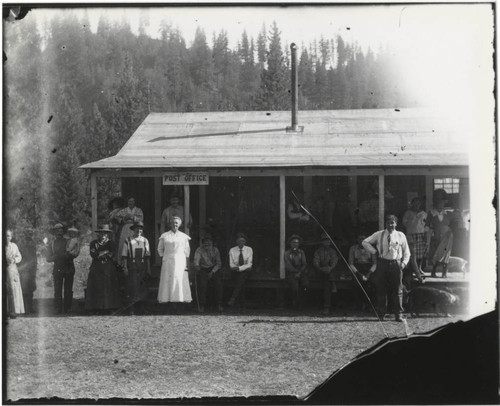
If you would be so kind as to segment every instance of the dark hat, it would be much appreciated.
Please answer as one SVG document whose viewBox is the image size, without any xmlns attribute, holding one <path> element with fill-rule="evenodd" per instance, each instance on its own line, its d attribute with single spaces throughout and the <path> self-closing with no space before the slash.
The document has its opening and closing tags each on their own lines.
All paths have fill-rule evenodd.
<svg viewBox="0 0 500 406">
<path fill-rule="evenodd" d="M 294 240 L 296 239 L 300 242 L 298 243 L 302 243 L 303 240 L 302 237 L 296 234 L 291 235 L 288 239 L 287 242 L 289 244 Z"/>
<path fill-rule="evenodd" d="M 111 199 L 108 204 L 108 210 L 112 210 L 115 203 L 121 208 L 127 206 L 127 202 L 123 197 L 119 196 Z"/>
<path fill-rule="evenodd" d="M 330 238 L 327 233 L 325 233 L 325 232 L 321 234 L 320 240 L 322 241 L 326 240 L 330 241 Z"/>
<path fill-rule="evenodd" d="M 240 232 L 236 234 L 236 238 L 235 239 L 236 241 L 242 238 L 246 241 L 248 241 L 248 240 L 245 234 L 241 232 Z"/>
<path fill-rule="evenodd" d="M 208 240 L 212 241 L 213 243 L 214 239 L 213 236 L 210 234 L 206 234 L 205 236 L 201 238 L 201 242 L 203 243 Z"/>
<path fill-rule="evenodd" d="M 135 229 L 140 227 L 144 229 L 144 223 L 141 221 L 136 221 L 138 222 L 134 222 L 132 226 L 130 228 L 131 230 L 135 230 Z"/>
<path fill-rule="evenodd" d="M 61 223 L 57 223 L 51 228 L 50 232 L 53 233 L 58 230 L 63 230 L 63 232 L 65 228 L 64 227 Z"/>
<path fill-rule="evenodd" d="M 93 231 L 98 232 L 106 232 L 110 233 L 114 232 L 110 229 L 109 224 L 103 224 L 97 229 Z"/>
</svg>

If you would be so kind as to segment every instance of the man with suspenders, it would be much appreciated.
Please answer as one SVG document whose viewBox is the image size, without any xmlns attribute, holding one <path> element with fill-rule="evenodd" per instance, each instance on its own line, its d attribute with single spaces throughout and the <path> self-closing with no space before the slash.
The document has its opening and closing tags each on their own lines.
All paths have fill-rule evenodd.
<svg viewBox="0 0 500 406">
<path fill-rule="evenodd" d="M 393 215 L 388 215 L 385 219 L 386 228 L 376 232 L 362 242 L 363 247 L 374 256 L 376 257 L 376 268 L 372 267 L 367 276 L 371 276 L 376 287 L 377 295 L 377 311 L 381 319 L 383 319 L 387 310 L 387 296 L 391 297 L 396 321 L 403 321 L 402 314 L 403 310 L 402 299 L 403 293 L 402 274 L 410 259 L 410 253 L 406 237 L 402 232 L 396 231 L 397 221 L 397 217 Z"/>
</svg>

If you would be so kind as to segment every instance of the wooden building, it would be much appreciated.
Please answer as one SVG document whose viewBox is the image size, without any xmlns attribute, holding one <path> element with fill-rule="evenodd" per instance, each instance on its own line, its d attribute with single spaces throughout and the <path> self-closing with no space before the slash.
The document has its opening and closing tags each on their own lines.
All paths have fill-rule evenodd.
<svg viewBox="0 0 500 406">
<path fill-rule="evenodd" d="M 290 129 L 290 112 L 275 111 L 184 113 L 150 113 L 120 151 L 114 156 L 81 166 L 91 172 L 92 198 L 92 226 L 96 228 L 98 220 L 97 199 L 109 200 L 112 196 L 107 195 L 97 196 L 98 178 L 121 178 L 123 197 L 133 195 L 144 213 L 147 237 L 156 245 L 160 234 L 161 212 L 169 205 L 168 200 L 173 193 L 180 194 L 193 218 L 193 224 L 188 233 L 193 237 L 192 252 L 199 243 L 199 237 L 207 232 L 215 235 L 222 254 L 232 246 L 235 233 L 241 231 L 246 233 L 254 250 L 256 279 L 284 279 L 283 254 L 288 236 L 295 230 L 303 230 L 306 248 L 312 250 L 320 235 L 320 228 L 311 221 L 302 223 L 297 229 L 287 215 L 289 199 L 293 190 L 336 240 L 343 253 L 353 241 L 358 221 L 357 210 L 372 201 L 378 228 L 383 228 L 383 215 L 389 212 L 402 216 L 413 196 L 425 197 L 426 208 L 431 209 L 433 190 L 443 188 L 448 191 L 449 207 L 469 210 L 468 157 L 468 138 L 455 122 L 432 111 L 421 109 L 379 109 L 375 110 L 300 111 L 299 117 L 300 125 Z"/>
</svg>

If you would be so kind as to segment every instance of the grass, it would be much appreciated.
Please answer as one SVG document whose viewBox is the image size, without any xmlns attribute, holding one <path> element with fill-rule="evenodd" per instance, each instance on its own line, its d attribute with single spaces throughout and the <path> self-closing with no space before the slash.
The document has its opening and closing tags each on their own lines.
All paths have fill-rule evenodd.
<svg viewBox="0 0 500 406">
<path fill-rule="evenodd" d="M 67 399 L 86 398 L 141 398 L 146 399 L 215 396 L 289 395 L 304 397 L 337 369 L 385 337 L 383 331 L 374 317 L 345 317 L 338 315 L 327 317 L 280 315 L 276 314 L 222 315 L 171 315 L 127 316 L 22 317 L 9 321 L 7 332 L 7 376 L 6 399 L 14 400 L 55 396 Z M 428 317 L 408 320 L 409 328 L 416 333 L 427 331 L 456 319 Z M 403 323 L 383 322 L 389 336 L 405 336 Z"/>
</svg>

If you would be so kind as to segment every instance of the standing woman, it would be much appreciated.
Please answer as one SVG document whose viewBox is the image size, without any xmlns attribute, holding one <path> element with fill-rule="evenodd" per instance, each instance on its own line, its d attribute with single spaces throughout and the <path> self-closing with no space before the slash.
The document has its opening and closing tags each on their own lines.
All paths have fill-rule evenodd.
<svg viewBox="0 0 500 406">
<path fill-rule="evenodd" d="M 25 313 L 21 284 L 17 264 L 21 262 L 22 257 L 16 244 L 12 242 L 12 230 L 8 229 L 6 232 L 6 236 L 5 257 L 7 265 L 7 282 L 8 304 L 8 313 L 14 318 L 16 314 L 20 314 Z"/>
<path fill-rule="evenodd" d="M 173 302 L 191 302 L 192 300 L 188 274 L 188 261 L 190 253 L 189 236 L 178 230 L 183 221 L 175 215 L 171 220 L 171 229 L 161 235 L 158 246 L 158 252 L 162 259 L 162 263 L 160 280 L 158 294 L 158 303 Z"/>
<path fill-rule="evenodd" d="M 86 293 L 85 309 L 97 311 L 97 312 L 119 308 L 121 304 L 119 299 L 117 270 L 113 261 L 115 249 L 115 245 L 110 238 L 112 233 L 110 226 L 106 224 L 96 231 L 98 238 L 90 243 L 90 253 L 92 260 L 88 277 Z"/>
<path fill-rule="evenodd" d="M 431 273 L 431 277 L 436 277 L 436 271 L 438 266 L 441 265 L 442 271 L 442 278 L 447 278 L 447 269 L 453 243 L 453 234 L 450 225 L 451 221 L 450 217 L 445 211 L 445 207 L 446 199 L 442 197 L 437 197 L 435 200 L 434 207 L 429 213 L 427 217 L 426 229 L 427 231 L 427 241 L 429 248 L 429 253 L 428 257 L 433 265 Z"/>
<path fill-rule="evenodd" d="M 144 221 L 144 216 L 142 210 L 135 205 L 135 197 L 129 197 L 127 201 L 127 207 L 120 210 L 113 216 L 113 221 L 118 222 L 120 228 L 119 229 L 117 241 L 116 252 L 117 261 L 119 265 L 122 265 L 121 251 L 124 243 L 127 238 L 133 236 L 133 232 L 130 228 L 135 222 L 140 221 Z"/>
<path fill-rule="evenodd" d="M 147 277 L 151 277 L 150 264 L 150 248 L 148 240 L 143 236 L 144 226 L 143 222 L 140 221 L 133 224 L 131 228 L 134 234 L 126 240 L 121 253 L 124 272 L 127 280 L 127 298 L 129 303 L 131 315 L 136 311 L 141 314 L 145 313 L 144 304 L 148 294 L 148 287 L 146 281 Z"/>
</svg>

